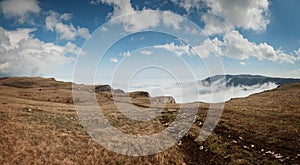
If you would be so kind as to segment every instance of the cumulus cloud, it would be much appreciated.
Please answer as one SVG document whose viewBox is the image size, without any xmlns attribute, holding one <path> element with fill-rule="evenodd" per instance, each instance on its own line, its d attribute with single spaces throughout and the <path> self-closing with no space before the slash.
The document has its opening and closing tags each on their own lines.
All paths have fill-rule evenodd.
<svg viewBox="0 0 300 165">
<path fill-rule="evenodd" d="M 269 9 L 269 0 L 207 0 L 172 0 L 174 3 L 183 8 L 189 13 L 194 10 L 203 12 L 205 8 L 206 9 L 205 13 L 201 15 L 201 19 L 204 23 L 205 27 L 203 31 L 206 35 L 222 34 L 234 29 L 238 28 L 242 28 L 248 30 L 259 31 L 265 31 L 267 26 L 270 22 L 269 17 L 270 14 Z"/>
<path fill-rule="evenodd" d="M 130 32 L 138 31 L 143 30 L 149 27 L 153 27 L 157 26 L 159 22 L 160 16 L 157 11 L 154 11 L 144 12 L 149 10 L 144 9 L 143 11 L 139 11 L 134 15 L 127 15 L 129 16 L 122 18 L 124 19 L 116 19 L 119 20 L 114 22 L 114 23 L 123 24 L 124 28 L 125 31 Z M 111 19 L 117 18 L 117 17 L 135 12 L 135 11 L 130 2 L 130 0 L 96 0 L 98 1 L 93 1 L 93 4 L 100 3 L 104 3 L 113 6 L 114 8 L 113 12 L 108 14 L 108 17 Z"/>
<path fill-rule="evenodd" d="M 161 24 L 171 27 L 177 30 L 180 29 L 180 24 L 183 20 L 182 17 L 170 11 L 166 11 L 150 10 L 145 8 L 140 11 L 136 11 L 132 6 L 132 5 L 129 0 L 94 0 L 96 1 L 92 1 L 92 4 L 100 3 L 104 3 L 110 5 L 114 7 L 113 13 L 107 14 L 110 19 L 118 18 L 120 16 L 126 15 L 128 16 L 121 18 L 123 19 L 117 19 L 112 23 L 118 24 L 122 24 L 126 32 L 136 32 L 144 30 L 148 28 L 151 28 L 156 27 Z M 136 14 L 131 14 L 134 13 Z"/>
<path fill-rule="evenodd" d="M 221 45 L 223 49 L 223 55 L 229 57 L 244 60 L 242 59 L 247 59 L 251 56 L 258 58 L 260 60 L 264 60 L 279 61 L 280 63 L 285 62 L 289 63 L 293 63 L 298 59 L 293 55 L 291 55 L 287 54 L 280 50 L 276 50 L 271 46 L 266 43 L 262 43 L 258 44 L 248 41 L 248 39 L 244 38 L 238 31 L 234 30 L 225 34 L 223 40 L 224 40 L 222 45 Z"/>
<path fill-rule="evenodd" d="M 131 13 L 135 11 L 130 2 L 130 0 L 101 0 L 101 3 L 105 3 L 109 5 L 111 5 L 115 8 L 114 9 L 113 13 L 110 13 L 111 18 L 113 18 L 126 14 Z M 99 0 L 98 3 L 100 2 Z"/>
<path fill-rule="evenodd" d="M 64 23 L 64 22 L 68 21 L 72 18 L 72 14 L 66 13 L 65 13 L 61 15 L 59 13 L 52 11 L 50 11 L 48 16 L 46 17 L 45 21 L 46 29 L 51 31 L 55 31 L 58 35 L 59 39 L 69 40 L 73 40 L 77 37 L 82 37 L 80 38 L 88 39 L 90 36 L 89 30 L 86 28 L 79 27 L 79 25 L 76 29 L 72 23 L 68 24 Z"/>
<path fill-rule="evenodd" d="M 155 45 L 154 48 L 158 48 L 167 50 L 174 53 L 179 56 L 186 55 L 197 55 L 201 57 L 202 58 L 206 58 L 210 55 L 215 54 L 220 55 L 222 54 L 222 50 L 220 46 L 222 46 L 223 43 L 219 40 L 216 38 L 212 40 L 211 39 L 207 39 L 200 45 L 193 46 L 185 45 L 176 45 L 174 42 L 162 45 Z"/>
<path fill-rule="evenodd" d="M 281 63 L 285 62 L 288 63 L 293 63 L 299 59 L 294 55 L 285 53 L 281 50 L 277 50 L 272 47 L 266 43 L 261 43 L 257 44 L 253 42 L 248 41 L 248 39 L 244 38 L 238 31 L 233 30 L 223 35 L 223 40 L 219 40 L 218 38 L 211 39 L 207 39 L 200 45 L 193 46 L 185 45 L 176 45 L 172 43 L 161 45 L 157 45 L 153 47 L 158 48 L 165 49 L 175 53 L 179 56 L 184 55 L 198 55 L 203 58 L 205 58 L 212 54 L 224 56 L 231 58 L 242 60 L 248 59 L 250 57 L 254 57 L 260 60 L 278 61 Z"/>
<path fill-rule="evenodd" d="M 234 29 L 234 25 L 226 21 L 222 20 L 219 18 L 215 16 L 207 14 L 205 14 L 201 16 L 202 21 L 205 23 L 205 26 L 203 30 L 202 29 L 203 34 L 208 35 L 221 34 L 229 31 L 233 29 Z"/>
<path fill-rule="evenodd" d="M 161 16 L 160 12 L 159 11 L 149 10 L 145 10 L 147 9 L 140 11 L 135 12 L 137 13 L 133 15 L 129 15 L 121 19 L 117 19 L 119 20 L 113 23 L 123 24 L 124 30 L 127 32 L 137 32 L 145 30 L 148 28 L 153 28 L 158 26 L 160 22 Z M 148 21 L 145 21 L 146 20 Z"/>
<path fill-rule="evenodd" d="M 153 52 L 152 51 L 142 50 L 140 51 L 139 52 L 143 55 L 152 55 Z"/>
<path fill-rule="evenodd" d="M 118 63 L 118 59 L 115 57 L 111 58 L 110 57 L 110 61 L 114 63 Z"/>
<path fill-rule="evenodd" d="M 289 54 L 285 53 L 281 50 L 277 50 L 275 49 L 271 46 L 266 43 L 261 43 L 257 44 L 253 42 L 248 41 L 248 39 L 244 38 L 238 31 L 234 30 L 232 30 L 224 35 L 223 37 L 223 41 L 221 41 L 217 38 L 215 38 L 211 41 L 207 41 L 208 39 L 201 45 L 203 49 L 200 49 L 205 52 L 203 53 L 207 56 L 214 53 L 217 54 L 231 58 L 243 60 L 247 59 L 250 57 L 254 57 L 260 60 L 263 60 L 278 61 L 281 63 L 285 62 L 288 63 L 293 63 L 298 59 L 293 54 Z"/>
<path fill-rule="evenodd" d="M 162 45 L 156 45 L 155 48 L 165 49 L 175 53 L 179 56 L 185 55 L 198 55 L 204 58 L 212 54 L 215 54 L 237 59 L 242 60 L 248 59 L 250 57 L 254 57 L 260 60 L 266 60 L 290 63 L 293 63 L 300 59 L 300 54 L 297 58 L 294 54 L 288 54 L 279 49 L 275 49 L 270 45 L 266 43 L 258 43 L 251 42 L 247 39 L 235 29 L 239 28 L 247 30 L 251 30 L 257 32 L 265 31 L 270 21 L 269 18 L 269 0 L 246 0 L 242 1 L 238 0 L 189 0 L 185 1 L 181 0 L 173 0 L 171 1 L 188 11 L 195 9 L 198 10 L 205 8 L 207 9 L 201 18 L 204 23 L 203 33 L 207 35 L 223 34 L 216 38 L 212 39 L 208 38 L 200 45 L 191 46 L 187 45 L 177 45 L 173 43 L 170 43 Z M 113 23 L 122 24 L 125 31 L 132 32 L 141 31 L 151 27 L 155 27 L 161 24 L 176 29 L 181 29 L 182 17 L 179 16 L 169 11 L 162 11 L 148 10 L 145 8 L 140 11 L 136 11 L 132 6 L 129 0 L 98 0 L 93 3 L 105 3 L 114 7 L 114 11 L 107 16 L 112 19 L 127 14 L 135 12 L 137 13 L 120 19 Z M 299 54 L 300 50 L 299 50 L 294 53 Z"/>
<path fill-rule="evenodd" d="M 244 1 L 236 0 L 205 0 L 206 4 L 209 9 L 205 14 L 201 17 L 205 24 L 204 33 L 208 35 L 223 33 L 227 32 L 228 30 L 232 30 L 233 27 L 242 28 L 247 30 L 260 31 L 265 31 L 267 26 L 270 22 L 269 17 L 268 19 L 269 13 L 269 0 L 242 0 Z"/>
<path fill-rule="evenodd" d="M 31 33 L 37 29 L 31 28 L 27 28 L 10 31 L 0 27 L 0 34 L 1 38 L 0 43 L 0 74 L 26 75 L 37 75 L 43 73 L 47 68 L 70 62 L 73 60 L 75 55 L 79 55 L 83 54 L 80 48 L 73 44 L 69 42 L 63 46 L 56 45 L 53 43 L 44 42 L 34 37 Z"/>
<path fill-rule="evenodd" d="M 189 45 L 174 45 L 176 44 L 172 42 L 172 43 L 161 45 L 155 45 L 154 48 L 165 49 L 169 51 L 174 53 L 179 56 L 186 55 L 190 55 L 191 53 L 191 49 Z"/>
<path fill-rule="evenodd" d="M 221 47 L 220 47 L 222 44 L 223 43 L 216 38 L 212 40 L 211 39 L 207 39 L 200 45 L 194 46 L 192 47 L 192 51 L 193 55 L 197 55 L 203 58 L 205 58 L 212 54 L 214 54 L 221 55 L 222 53 Z"/>
<path fill-rule="evenodd" d="M 5 0 L 0 2 L 0 9 L 4 16 L 4 17 L 9 18 L 16 18 L 19 23 L 24 23 L 24 22 L 29 20 L 30 22 L 29 16 L 31 13 L 34 14 L 38 14 L 41 10 L 39 4 L 37 0 Z"/>
</svg>

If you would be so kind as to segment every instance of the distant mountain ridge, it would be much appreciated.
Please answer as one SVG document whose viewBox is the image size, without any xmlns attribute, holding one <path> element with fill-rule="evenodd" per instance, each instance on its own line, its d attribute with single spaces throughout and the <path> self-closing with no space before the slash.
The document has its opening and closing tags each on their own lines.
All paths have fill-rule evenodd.
<svg viewBox="0 0 300 165">
<path fill-rule="evenodd" d="M 275 84 L 280 86 L 281 85 L 295 83 L 300 82 L 300 79 L 289 78 L 285 78 L 269 77 L 258 75 L 254 75 L 243 74 L 239 75 L 218 75 L 210 77 L 207 78 L 201 81 L 203 83 L 210 84 L 218 82 L 222 82 L 226 81 L 226 85 L 227 87 L 232 86 L 236 87 L 237 86 L 248 86 L 259 85 L 269 83 L 275 83 Z M 225 77 L 225 81 L 224 79 Z"/>
</svg>

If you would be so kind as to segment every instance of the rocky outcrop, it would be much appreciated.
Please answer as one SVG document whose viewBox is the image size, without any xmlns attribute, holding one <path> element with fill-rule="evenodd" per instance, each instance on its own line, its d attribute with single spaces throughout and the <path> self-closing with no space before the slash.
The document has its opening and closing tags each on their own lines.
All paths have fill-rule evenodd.
<svg viewBox="0 0 300 165">
<path fill-rule="evenodd" d="M 152 102 L 157 103 L 165 103 L 163 104 L 168 103 L 176 103 L 175 99 L 173 97 L 169 96 L 161 96 L 157 97 L 153 97 L 152 99 Z"/>
<path fill-rule="evenodd" d="M 95 92 L 111 92 L 112 90 L 111 86 L 107 85 L 96 85 L 95 88 Z"/>
<path fill-rule="evenodd" d="M 139 97 L 150 97 L 149 93 L 144 91 L 137 91 L 133 92 L 130 92 L 128 93 L 130 97 L 134 97 L 132 98 Z"/>
</svg>

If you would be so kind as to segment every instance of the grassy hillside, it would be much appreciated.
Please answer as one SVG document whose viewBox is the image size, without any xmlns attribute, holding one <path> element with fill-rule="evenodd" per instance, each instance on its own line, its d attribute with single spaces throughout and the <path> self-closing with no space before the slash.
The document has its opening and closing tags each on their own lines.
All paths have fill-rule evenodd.
<svg viewBox="0 0 300 165">
<path fill-rule="evenodd" d="M 206 116 L 209 105 L 204 103 L 196 103 L 180 105 L 172 102 L 166 104 L 162 112 L 157 117 L 150 121 L 140 122 L 128 118 L 121 113 L 113 102 L 112 95 L 109 91 L 97 92 L 97 100 L 105 115 L 113 126 L 126 133 L 147 135 L 159 132 L 165 129 L 175 118 L 179 108 L 183 106 L 191 107 L 195 106 L 199 109 L 197 119 L 187 135 L 176 145 L 160 153 L 154 155 L 139 157 L 121 155 L 106 149 L 94 141 L 86 132 L 81 125 L 74 109 L 72 94 L 72 83 L 59 82 L 55 79 L 35 78 L 0 78 L 0 133 L 0 162 L 11 164 L 51 163 L 68 164 L 147 164 L 275 164 L 299 164 L 300 157 L 300 84 L 285 85 L 273 90 L 254 95 L 244 98 L 231 100 L 225 104 L 225 108 L 219 123 L 213 133 L 203 143 L 198 139 L 198 135 Z M 146 109 L 152 99 L 142 92 L 138 92 L 128 95 L 138 109 Z M 83 95 L 93 90 L 93 86 L 75 85 Z M 116 101 L 121 103 L 125 111 L 132 112 L 125 96 Z M 160 110 L 153 107 L 153 111 Z"/>
</svg>

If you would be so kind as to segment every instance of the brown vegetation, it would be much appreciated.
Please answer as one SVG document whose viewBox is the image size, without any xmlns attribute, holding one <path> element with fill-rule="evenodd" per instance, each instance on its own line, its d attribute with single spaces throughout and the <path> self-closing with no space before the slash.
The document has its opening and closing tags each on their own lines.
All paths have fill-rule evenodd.
<svg viewBox="0 0 300 165">
<path fill-rule="evenodd" d="M 285 85 L 273 90 L 250 96 L 246 98 L 234 99 L 226 103 L 222 116 L 214 132 L 203 142 L 199 140 L 198 135 L 206 116 L 209 105 L 204 103 L 176 104 L 172 100 L 161 106 L 164 101 L 157 101 L 158 98 L 151 98 L 144 92 L 135 92 L 128 94 L 121 92 L 110 92 L 109 86 L 99 86 L 95 90 L 93 86 L 77 85 L 73 84 L 76 90 L 80 91 L 82 95 L 96 91 L 97 99 L 102 111 L 112 125 L 124 132 L 130 134 L 148 135 L 162 131 L 175 119 L 180 107 L 199 107 L 197 119 L 187 135 L 176 145 L 160 153 L 154 155 L 138 157 L 121 155 L 106 149 L 93 140 L 86 132 L 81 125 L 74 109 L 72 93 L 72 83 L 59 82 L 54 79 L 36 78 L 21 78 L 0 78 L 0 132 L 0 160 L 1 164 L 31 164 L 35 163 L 40 164 L 50 163 L 59 164 L 299 164 L 300 157 L 300 84 Z M 128 118 L 119 111 L 113 100 L 120 106 L 129 113 L 146 110 L 152 111 L 158 116 L 151 120 L 142 122 Z M 76 101 L 85 102 L 90 100 L 74 100 Z"/>
</svg>

